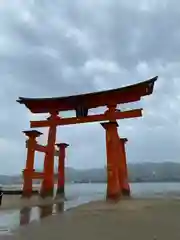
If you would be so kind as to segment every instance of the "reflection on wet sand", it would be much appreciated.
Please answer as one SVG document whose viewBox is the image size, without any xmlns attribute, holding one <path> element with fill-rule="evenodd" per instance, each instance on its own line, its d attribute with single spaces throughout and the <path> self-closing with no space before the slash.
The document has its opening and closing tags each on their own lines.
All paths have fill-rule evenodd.
<svg viewBox="0 0 180 240">
<path fill-rule="evenodd" d="M 41 219 L 48 216 L 53 214 L 53 205 L 46 205 L 44 206 L 39 206 L 39 212 L 40 210 L 39 216 L 40 214 L 40 219 Z"/>
<path fill-rule="evenodd" d="M 51 215 L 55 215 L 64 211 L 64 202 L 58 202 L 60 203 L 45 205 L 43 207 L 43 205 L 35 207 L 25 207 L 20 210 L 20 225 L 26 225 L 30 223 L 31 221 L 31 217 L 33 213 L 32 213 L 33 211 L 32 210 L 36 208 L 36 212 L 37 210 L 38 212 L 36 220 L 39 220 L 43 218 Z"/>
<path fill-rule="evenodd" d="M 20 210 L 20 225 L 25 225 L 29 223 L 30 221 L 31 212 L 31 208 L 29 207 L 24 207 L 24 208 Z"/>
<path fill-rule="evenodd" d="M 55 209 L 56 211 L 54 212 L 59 213 L 64 212 L 64 201 L 60 203 L 58 203 L 55 205 Z"/>
</svg>

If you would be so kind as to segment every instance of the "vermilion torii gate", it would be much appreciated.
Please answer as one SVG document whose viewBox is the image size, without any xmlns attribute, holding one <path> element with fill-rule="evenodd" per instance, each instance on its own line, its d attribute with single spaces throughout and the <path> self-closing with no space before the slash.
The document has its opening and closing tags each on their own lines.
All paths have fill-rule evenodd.
<svg viewBox="0 0 180 240">
<path fill-rule="evenodd" d="M 47 120 L 35 121 L 31 121 L 30 124 L 31 128 L 36 128 L 49 127 L 49 131 L 47 145 L 43 147 L 43 152 L 45 153 L 44 166 L 44 171 L 41 176 L 43 180 L 41 191 L 41 196 L 53 196 L 54 180 L 54 157 L 56 138 L 56 132 L 57 126 L 94 122 L 103 122 L 101 124 L 105 130 L 106 134 L 107 166 L 107 199 L 119 199 L 120 195 L 123 193 L 129 194 L 129 187 L 127 177 L 127 168 L 124 144 L 127 141 L 119 138 L 117 129 L 118 125 L 116 120 L 121 119 L 140 117 L 142 116 L 142 109 L 134 109 L 126 111 L 121 111 L 117 109 L 117 104 L 122 104 L 139 101 L 144 96 L 152 94 L 154 86 L 154 84 L 158 77 L 153 78 L 143 82 L 125 87 L 99 92 L 78 95 L 65 97 L 51 98 L 27 98 L 21 97 L 16 101 L 24 105 L 33 113 L 49 113 L 50 115 Z M 26 179 L 31 179 L 24 181 L 24 190 L 27 194 L 32 190 L 32 173 L 34 158 L 32 151 L 29 155 L 29 160 L 30 164 L 26 164 Z M 99 107 L 106 105 L 107 109 L 103 114 L 89 115 L 87 110 Z M 69 111 L 72 110 L 76 110 L 76 116 L 69 118 L 64 118 L 59 116 L 59 112 L 65 111 Z M 31 141 L 41 134 L 36 131 L 31 131 Z M 64 162 L 64 152 L 62 158 Z M 64 163 L 62 166 L 64 172 Z"/>
</svg>

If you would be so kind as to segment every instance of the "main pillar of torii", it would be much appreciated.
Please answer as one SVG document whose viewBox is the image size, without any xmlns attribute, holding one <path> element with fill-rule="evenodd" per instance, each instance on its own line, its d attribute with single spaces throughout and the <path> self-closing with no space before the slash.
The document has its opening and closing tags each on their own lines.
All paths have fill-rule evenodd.
<svg viewBox="0 0 180 240">
<path fill-rule="evenodd" d="M 55 121 L 60 119 L 60 118 L 57 111 L 52 111 L 50 117 L 47 119 L 51 121 L 51 123 L 49 128 L 48 139 L 46 149 L 45 157 L 44 162 L 44 177 L 40 193 L 41 197 L 53 196 L 54 190 L 54 156 L 55 148 L 56 136 L 57 126 L 55 123 Z"/>
<path fill-rule="evenodd" d="M 119 179 L 119 140 L 117 136 L 117 122 L 104 122 L 106 123 L 101 123 L 101 124 L 104 128 L 106 131 L 106 138 L 107 166 L 107 189 L 106 198 L 109 199 L 113 200 L 117 200 L 120 198 L 121 194 L 121 187 Z"/>
</svg>

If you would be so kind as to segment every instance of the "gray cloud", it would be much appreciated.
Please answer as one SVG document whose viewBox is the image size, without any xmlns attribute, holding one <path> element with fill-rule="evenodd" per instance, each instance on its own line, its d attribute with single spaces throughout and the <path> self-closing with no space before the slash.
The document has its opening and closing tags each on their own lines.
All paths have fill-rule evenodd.
<svg viewBox="0 0 180 240">
<path fill-rule="evenodd" d="M 139 0 L 135 3 L 131 1 L 89 0 L 85 1 L 79 0 L 74 2 L 70 1 L 56 0 L 52 3 L 48 1 L 17 1 L 0 4 L 0 70 L 1 76 L 0 103 L 1 112 L 0 121 L 1 126 L 0 137 L 0 149 L 2 168 L 1 173 L 10 173 L 19 172 L 24 166 L 25 159 L 24 138 L 21 131 L 29 128 L 29 120 L 34 118 L 24 107 L 16 103 L 16 99 L 20 96 L 34 97 L 59 96 L 113 88 L 135 83 L 156 75 L 160 75 L 153 95 L 146 98 L 137 106 L 142 106 L 144 110 L 144 117 L 140 119 L 124 120 L 120 121 L 119 134 L 128 138 L 127 149 L 128 161 L 162 161 L 167 160 L 178 161 L 180 154 L 180 114 L 179 110 L 180 90 L 180 51 L 179 47 L 180 35 L 180 29 L 178 24 L 180 20 L 180 9 L 178 0 L 148 1 Z M 71 145 L 68 150 L 68 157 L 67 164 L 76 167 L 102 167 L 105 163 L 105 133 L 99 123 L 80 126 L 59 127 L 57 141 L 66 141 Z M 41 138 L 41 142 L 45 143 L 45 136 Z M 36 159 L 36 166 L 40 165 Z"/>
</svg>

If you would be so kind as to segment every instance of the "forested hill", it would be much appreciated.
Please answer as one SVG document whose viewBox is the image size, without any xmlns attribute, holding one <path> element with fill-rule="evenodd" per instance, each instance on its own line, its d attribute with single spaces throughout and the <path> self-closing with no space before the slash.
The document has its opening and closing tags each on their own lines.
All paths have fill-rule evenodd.
<svg viewBox="0 0 180 240">
<path fill-rule="evenodd" d="M 163 163 L 150 163 L 128 164 L 129 178 L 131 182 L 158 182 L 179 181 L 180 183 L 180 163 L 165 162 Z M 66 168 L 66 181 L 69 182 L 105 182 L 106 180 L 106 169 L 94 169 L 80 170 L 72 168 Z M 10 176 L 0 175 L 0 184 L 13 184 L 20 183 L 23 181 L 22 180 L 21 176 Z"/>
<path fill-rule="evenodd" d="M 180 181 L 180 164 L 178 163 L 164 162 L 166 163 L 146 163 L 132 164 L 128 164 L 128 168 L 129 176 L 130 181 L 135 182 L 162 181 Z M 102 182 L 106 181 L 106 169 L 99 169 L 79 170 L 70 168 L 66 168 L 66 180 L 69 181 L 75 181 L 79 182 L 83 181 Z"/>
</svg>

